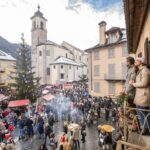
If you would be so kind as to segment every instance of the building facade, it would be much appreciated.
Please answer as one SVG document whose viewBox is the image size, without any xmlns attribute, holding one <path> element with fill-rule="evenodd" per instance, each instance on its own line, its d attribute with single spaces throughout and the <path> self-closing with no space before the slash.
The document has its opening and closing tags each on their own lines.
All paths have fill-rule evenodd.
<svg viewBox="0 0 150 150">
<path fill-rule="evenodd" d="M 91 95 L 98 96 L 115 96 L 119 94 L 123 88 L 125 79 L 126 77 L 126 66 L 125 61 L 126 63 L 126 58 L 128 55 L 126 40 L 126 36 L 125 29 L 124 29 L 117 27 L 113 27 L 108 30 L 106 30 L 106 23 L 107 22 L 103 21 L 99 23 L 99 44 L 93 47 L 86 50 L 87 53 L 88 51 L 88 65 L 89 71 L 88 75 L 89 81 L 89 90 Z"/>
<path fill-rule="evenodd" d="M 32 24 L 31 34 L 32 44 L 32 55 L 31 53 L 33 70 L 35 73 L 36 77 L 41 77 L 41 84 L 51 84 L 60 83 L 62 84 L 66 82 L 77 80 L 79 80 L 81 75 L 87 75 L 87 53 L 64 41 L 63 41 L 61 45 L 58 44 L 54 42 L 47 40 L 47 30 L 46 25 L 47 19 L 42 15 L 44 14 L 40 11 L 40 7 L 38 5 L 38 9 L 31 18 Z"/>
<path fill-rule="evenodd" d="M 8 84 L 13 83 L 13 81 L 10 76 L 10 75 L 13 76 L 13 74 L 15 70 L 14 71 L 14 66 L 16 63 L 16 59 L 15 59 L 11 56 L 4 52 L 0 50 L 0 87 L 4 87 L 10 85 Z"/>
<path fill-rule="evenodd" d="M 145 63 L 150 65 L 150 1 L 148 0 L 142 0 L 134 1 L 124 0 L 124 5 L 126 24 L 127 32 L 128 46 L 129 52 L 132 53 L 136 54 L 136 57 L 141 56 L 145 58 Z"/>
</svg>

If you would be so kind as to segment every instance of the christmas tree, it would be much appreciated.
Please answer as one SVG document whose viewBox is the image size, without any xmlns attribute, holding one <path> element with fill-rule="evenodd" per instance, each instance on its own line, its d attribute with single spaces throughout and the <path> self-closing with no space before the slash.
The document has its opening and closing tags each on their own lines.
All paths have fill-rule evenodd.
<svg viewBox="0 0 150 150">
<path fill-rule="evenodd" d="M 18 50 L 18 56 L 15 68 L 16 72 L 15 73 L 15 77 L 10 77 L 14 79 L 14 83 L 10 85 L 11 92 L 13 89 L 13 94 L 16 99 L 28 99 L 32 102 L 35 102 L 40 93 L 40 88 L 39 84 L 40 78 L 35 78 L 34 75 L 36 73 L 32 72 L 32 70 L 30 56 L 30 50 L 26 43 L 25 44 L 24 36 L 22 33 L 22 39 L 21 37 L 22 43 L 20 44 L 20 48 Z"/>
</svg>

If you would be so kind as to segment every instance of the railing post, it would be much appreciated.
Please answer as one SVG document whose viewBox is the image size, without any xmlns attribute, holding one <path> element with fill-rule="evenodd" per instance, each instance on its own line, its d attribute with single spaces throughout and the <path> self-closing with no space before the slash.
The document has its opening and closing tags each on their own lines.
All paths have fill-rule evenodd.
<svg viewBox="0 0 150 150">
<path fill-rule="evenodd" d="M 127 123 L 126 112 L 126 106 L 127 104 L 125 100 L 123 107 L 124 117 L 124 141 L 127 142 L 127 125 L 126 127 Z M 124 150 L 126 150 L 126 146 L 125 145 Z"/>
</svg>

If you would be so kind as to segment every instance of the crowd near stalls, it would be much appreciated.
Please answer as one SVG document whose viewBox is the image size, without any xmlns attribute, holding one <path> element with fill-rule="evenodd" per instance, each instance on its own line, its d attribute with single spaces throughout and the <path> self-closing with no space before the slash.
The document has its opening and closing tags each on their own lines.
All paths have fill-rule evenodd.
<svg viewBox="0 0 150 150">
<path fill-rule="evenodd" d="M 15 143 L 13 134 L 14 130 L 19 130 L 18 139 L 22 141 L 31 139 L 35 137 L 43 141 L 39 148 L 41 150 L 54 150 L 58 149 L 63 150 L 79 150 L 81 142 L 86 144 L 87 128 L 96 127 L 97 129 L 97 134 L 99 135 L 99 139 L 95 139 L 99 145 L 102 149 L 115 150 L 117 140 L 123 139 L 123 128 L 122 124 L 121 124 L 123 120 L 122 109 L 120 109 L 119 104 L 108 96 L 104 97 L 94 97 L 90 96 L 88 92 L 87 85 L 79 82 L 71 85 L 73 86 L 66 85 L 67 89 L 60 85 L 48 85 L 43 87 L 42 95 L 35 104 L 30 105 L 30 101 L 28 100 L 12 101 L 8 103 L 8 106 L 0 111 L 0 143 L 1 141 L 0 149 L 15 149 L 16 144 Z M 60 138 L 56 138 L 56 134 L 54 130 L 55 123 L 62 123 L 62 129 Z M 104 119 L 105 124 L 99 124 L 100 119 Z M 110 115 L 113 123 L 110 125 L 108 121 L 110 120 Z"/>
</svg>

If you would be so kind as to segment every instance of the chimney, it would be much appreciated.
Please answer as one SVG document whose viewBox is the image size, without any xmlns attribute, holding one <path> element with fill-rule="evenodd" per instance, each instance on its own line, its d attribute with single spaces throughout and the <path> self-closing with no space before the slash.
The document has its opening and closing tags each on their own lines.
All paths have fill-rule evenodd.
<svg viewBox="0 0 150 150">
<path fill-rule="evenodd" d="M 106 42 L 106 34 L 105 33 L 106 29 L 106 25 L 107 25 L 105 21 L 101 21 L 98 25 L 99 25 L 99 43 L 100 45 L 104 45 Z"/>
</svg>

